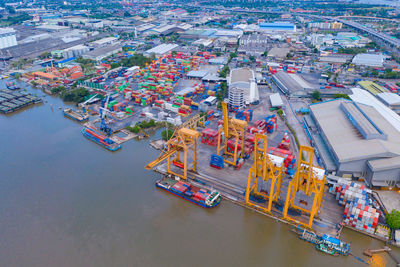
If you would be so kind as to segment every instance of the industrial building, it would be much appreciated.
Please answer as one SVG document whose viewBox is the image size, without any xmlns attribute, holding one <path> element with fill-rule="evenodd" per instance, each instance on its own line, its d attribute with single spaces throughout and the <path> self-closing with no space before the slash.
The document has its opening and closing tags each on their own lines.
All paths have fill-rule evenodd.
<svg viewBox="0 0 400 267">
<path fill-rule="evenodd" d="M 375 95 L 389 91 L 387 89 L 371 81 L 361 81 L 357 83 L 359 84 L 358 85 L 367 91 L 374 95 Z"/>
<path fill-rule="evenodd" d="M 272 79 L 281 91 L 286 95 L 288 95 L 294 97 L 307 97 L 308 95 L 307 91 L 313 88 L 312 87 L 312 86 L 301 77 L 299 75 L 295 74 L 290 74 L 283 71 L 278 71 L 277 73 L 273 75 Z"/>
<path fill-rule="evenodd" d="M 242 107 L 246 105 L 253 104 L 259 104 L 259 95 L 258 88 L 253 70 L 246 68 L 240 68 L 231 70 L 228 79 L 228 89 L 229 101 L 228 103 L 230 107 Z"/>
<path fill-rule="evenodd" d="M 352 101 L 343 99 L 337 99 L 310 105 L 310 115 L 312 121 L 307 123 L 309 126 L 314 123 L 319 134 L 320 140 L 313 137 L 313 142 L 318 151 L 319 157 L 323 162 L 328 171 L 332 172 L 339 176 L 347 175 L 356 178 L 364 178 L 367 185 L 378 187 L 391 187 L 400 182 L 400 133 L 392 123 L 393 120 L 400 121 L 400 117 L 395 114 L 398 118 L 393 118 L 393 115 L 382 115 L 375 107 Z M 372 97 L 369 93 L 364 91 Z"/>
<path fill-rule="evenodd" d="M 91 59 L 97 61 L 99 61 L 107 57 L 117 53 L 121 51 L 122 49 L 122 45 L 118 44 L 113 45 L 97 48 L 84 54 L 82 57 L 84 58 Z"/>
<path fill-rule="evenodd" d="M 90 51 L 90 48 L 87 46 L 80 44 L 82 45 L 77 45 L 63 50 L 62 53 L 63 57 L 65 58 L 69 58 L 73 57 L 77 58 Z"/>
<path fill-rule="evenodd" d="M 238 53 L 255 56 L 259 56 L 265 52 L 268 46 L 268 39 L 266 35 L 260 34 L 254 34 L 250 35 L 243 35 L 240 39 L 238 51 Z"/>
<path fill-rule="evenodd" d="M 156 56 L 162 56 L 169 53 L 173 50 L 179 46 L 176 44 L 162 44 L 148 50 L 144 52 L 144 55 L 149 57 L 153 55 L 153 54 Z"/>
<path fill-rule="evenodd" d="M 11 47 L 17 45 L 16 35 L 16 31 L 14 29 L 10 28 L 1 28 L 0 31 L 0 49 Z"/>
<path fill-rule="evenodd" d="M 107 38 L 103 38 L 90 43 L 90 45 L 91 45 L 95 47 L 101 47 L 109 45 L 116 43 L 116 41 L 119 39 L 115 37 L 105 37 Z"/>
<path fill-rule="evenodd" d="M 385 61 L 385 56 L 381 54 L 371 54 L 361 53 L 363 54 L 358 54 L 353 58 L 352 63 L 359 66 L 378 67 L 383 67 L 384 59 Z"/>
<path fill-rule="evenodd" d="M 271 23 L 261 23 L 259 24 L 259 28 L 261 31 L 268 32 L 296 32 L 296 25 L 292 23 L 284 22 L 275 22 Z"/>
<path fill-rule="evenodd" d="M 385 93 L 380 93 L 375 96 L 384 104 L 389 108 L 393 110 L 394 112 L 399 113 L 400 113 L 400 96 L 397 94 L 389 92 L 383 92 Z"/>
</svg>

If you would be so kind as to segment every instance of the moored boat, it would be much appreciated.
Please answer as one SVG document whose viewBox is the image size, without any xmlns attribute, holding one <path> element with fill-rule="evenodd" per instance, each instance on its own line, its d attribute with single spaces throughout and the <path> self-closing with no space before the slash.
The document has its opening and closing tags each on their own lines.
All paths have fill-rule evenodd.
<svg viewBox="0 0 400 267">
<path fill-rule="evenodd" d="M 65 108 L 63 111 L 64 116 L 65 116 L 76 121 L 81 122 L 86 121 L 90 118 L 88 117 L 90 116 L 82 114 L 75 111 L 70 108 Z"/>
<path fill-rule="evenodd" d="M 82 131 L 82 134 L 89 139 L 107 149 L 111 151 L 115 151 L 120 149 L 121 147 L 121 145 L 116 143 L 116 142 L 105 136 L 99 133 L 92 129 L 88 128 L 85 127 Z"/>
<path fill-rule="evenodd" d="M 221 196 L 220 193 L 214 190 L 208 190 L 194 185 L 186 181 L 180 181 L 171 176 L 165 176 L 164 178 L 156 182 L 156 186 L 166 191 L 184 199 L 205 208 L 212 208 L 218 206 L 221 200 Z"/>
<path fill-rule="evenodd" d="M 336 256 L 338 255 L 342 255 L 346 256 L 350 254 L 350 244 L 344 242 L 339 239 L 326 234 L 321 236 L 309 230 L 296 226 L 291 229 L 298 234 L 300 239 L 301 239 L 316 245 L 316 249 L 325 253 Z"/>
</svg>

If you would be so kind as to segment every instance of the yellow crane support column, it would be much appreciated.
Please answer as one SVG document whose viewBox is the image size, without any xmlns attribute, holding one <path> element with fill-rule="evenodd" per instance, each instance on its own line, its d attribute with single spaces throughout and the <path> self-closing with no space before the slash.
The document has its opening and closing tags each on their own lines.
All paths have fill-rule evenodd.
<svg viewBox="0 0 400 267">
<path fill-rule="evenodd" d="M 250 206 L 268 213 L 271 212 L 273 202 L 278 200 L 280 193 L 282 178 L 284 159 L 280 157 L 269 155 L 267 151 L 267 137 L 264 135 L 256 133 L 255 136 L 254 162 L 249 171 L 248 181 L 246 191 L 245 198 L 246 204 Z M 265 204 L 255 203 L 250 200 L 250 195 L 268 200 Z M 259 190 L 259 183 L 263 183 L 267 184 L 268 180 L 270 182 L 269 191 Z"/>
<path fill-rule="evenodd" d="M 176 136 L 168 141 L 168 151 L 174 150 L 176 152 L 171 153 L 167 156 L 168 162 L 168 173 L 172 174 L 179 177 L 183 179 L 187 179 L 187 173 L 190 166 L 188 165 L 190 164 L 188 160 L 190 156 L 192 166 L 191 166 L 190 170 L 195 171 L 197 166 L 196 157 L 197 146 L 198 138 L 200 137 L 200 133 L 194 130 L 186 128 L 182 128 L 177 131 Z M 183 169 L 183 174 L 176 172 L 172 170 L 171 166 L 174 162 L 181 165 Z M 183 162 L 181 162 L 180 157 L 182 151 L 184 155 Z M 170 159 L 174 154 L 176 155 L 174 159 Z"/>
<path fill-rule="evenodd" d="M 245 134 L 247 127 L 247 122 L 241 120 L 230 118 L 228 116 L 227 102 L 222 102 L 223 118 L 223 127 L 218 130 L 218 134 L 217 155 L 222 155 L 224 158 L 224 162 L 234 166 L 238 165 L 237 164 L 237 160 L 243 157 Z M 230 152 L 228 149 L 228 142 L 230 138 L 235 138 L 234 152 Z M 241 151 L 239 151 L 239 146 L 241 147 Z M 224 138 L 221 136 L 224 135 Z"/>
<path fill-rule="evenodd" d="M 313 160 L 314 150 L 312 147 L 304 146 L 300 146 L 300 150 L 298 158 L 298 166 L 294 178 L 289 182 L 284 209 L 283 210 L 283 218 L 290 221 L 300 224 L 308 228 L 312 228 L 313 219 L 320 209 L 324 192 L 325 178 L 325 172 L 324 170 L 313 165 Z M 305 196 L 312 197 L 312 205 L 310 210 L 299 206 L 299 204 L 295 203 L 296 197 L 296 193 L 300 191 L 304 193 Z M 304 214 L 308 214 L 308 222 L 301 221 L 302 217 L 296 219 L 289 216 L 288 213 L 289 208 L 300 210 Z M 308 205 L 308 201 L 300 200 L 300 204 Z"/>
</svg>

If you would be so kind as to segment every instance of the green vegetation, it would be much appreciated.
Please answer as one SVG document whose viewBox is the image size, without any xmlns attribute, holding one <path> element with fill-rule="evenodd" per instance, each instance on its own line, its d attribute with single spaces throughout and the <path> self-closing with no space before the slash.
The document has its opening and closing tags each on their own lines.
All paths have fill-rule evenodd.
<svg viewBox="0 0 400 267">
<path fill-rule="evenodd" d="M 155 129 L 161 128 L 167 126 L 167 128 L 172 129 L 173 127 L 173 125 L 169 123 L 161 122 L 156 122 L 152 119 L 148 120 L 150 121 L 146 121 L 138 122 L 135 126 L 131 127 L 131 126 L 126 127 L 126 129 L 132 132 L 137 134 L 138 133 L 144 129 L 150 129 L 148 128 Z"/>
<path fill-rule="evenodd" d="M 88 97 L 90 94 L 88 90 L 82 87 L 80 88 L 66 92 L 65 91 L 62 95 L 62 99 L 67 102 L 72 102 L 79 103 L 85 101 L 85 97 Z"/>
<path fill-rule="evenodd" d="M 32 17 L 26 13 L 21 13 L 20 15 L 12 16 L 8 16 L 8 17 L 4 19 L 0 19 L 0 26 L 7 26 L 16 25 L 21 23 L 24 21 L 32 19 Z"/>
<path fill-rule="evenodd" d="M 376 42 L 370 42 L 364 46 L 368 49 L 374 49 L 379 48 L 379 47 Z"/>
<path fill-rule="evenodd" d="M 235 52 L 231 52 L 229 58 L 229 63 L 232 59 L 237 57 L 237 54 Z"/>
<path fill-rule="evenodd" d="M 115 68 L 121 66 L 126 67 L 130 68 L 128 67 L 136 66 L 145 67 L 146 63 L 151 63 L 151 59 L 142 55 L 143 54 L 134 54 L 134 55 L 128 58 L 123 58 L 120 62 L 116 63 L 114 62 L 110 64 L 112 68 Z"/>
<path fill-rule="evenodd" d="M 360 48 L 355 47 L 351 48 L 339 48 L 338 53 L 349 54 L 353 54 L 353 55 L 361 53 L 366 53 L 367 51 L 367 49 L 365 48 Z"/>
<path fill-rule="evenodd" d="M 216 96 L 218 101 L 218 108 L 221 108 L 222 107 L 221 103 L 226 95 L 227 93 L 227 84 L 226 82 L 222 82 L 221 85 L 221 89 L 217 94 Z"/>
<path fill-rule="evenodd" d="M 225 65 L 219 73 L 219 76 L 223 78 L 226 78 L 230 70 L 228 65 Z"/>
<path fill-rule="evenodd" d="M 340 98 L 342 98 L 350 100 L 351 98 L 350 99 L 349 95 L 345 94 L 335 94 L 334 97 L 335 99 Z"/>
<path fill-rule="evenodd" d="M 317 90 L 316 90 L 312 92 L 311 97 L 315 100 L 320 101 L 321 99 L 321 95 L 319 91 Z"/>
<path fill-rule="evenodd" d="M 41 59 L 45 59 L 51 56 L 51 53 L 49 52 L 44 52 L 38 57 Z"/>
<path fill-rule="evenodd" d="M 141 128 L 139 125 L 136 125 L 132 127 L 131 126 L 127 126 L 126 129 L 132 132 L 137 134 L 138 133 L 140 132 Z"/>
<path fill-rule="evenodd" d="M 18 69 L 22 69 L 25 65 L 30 64 L 34 63 L 33 62 L 33 59 L 24 58 L 22 59 L 21 59 L 17 61 L 12 62 L 11 65 L 14 68 Z"/>
<path fill-rule="evenodd" d="M 57 86 L 59 87 L 52 88 L 51 91 L 52 94 L 59 94 L 57 93 L 65 94 L 66 88 L 63 86 Z"/>
<path fill-rule="evenodd" d="M 168 141 L 172 136 L 174 132 L 172 129 L 168 128 L 169 129 L 164 130 L 161 132 L 161 136 L 163 140 Z"/>
<path fill-rule="evenodd" d="M 390 214 L 387 215 L 386 220 L 387 225 L 392 229 L 399 229 L 400 227 L 400 211 L 393 209 Z"/>
<path fill-rule="evenodd" d="M 150 119 L 149 122 L 145 121 L 143 121 L 139 124 L 137 124 L 140 128 L 144 129 L 149 128 L 157 126 L 156 125 L 155 121 L 152 119 Z"/>
<path fill-rule="evenodd" d="M 378 77 L 382 79 L 400 79 L 400 73 L 392 70 L 393 69 L 386 69 L 384 73 L 385 74 L 380 74 Z"/>
</svg>

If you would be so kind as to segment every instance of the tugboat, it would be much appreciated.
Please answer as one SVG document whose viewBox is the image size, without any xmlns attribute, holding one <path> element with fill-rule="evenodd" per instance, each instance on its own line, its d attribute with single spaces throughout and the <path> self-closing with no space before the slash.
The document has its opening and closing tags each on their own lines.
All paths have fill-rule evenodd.
<svg viewBox="0 0 400 267">
<path fill-rule="evenodd" d="M 337 256 L 342 255 L 346 256 L 350 254 L 350 244 L 344 242 L 334 237 L 324 234 L 322 237 L 313 232 L 302 228 L 298 226 L 291 229 L 291 230 L 298 234 L 300 239 L 304 240 L 313 244 L 315 244 L 317 250 L 321 251 L 330 255 Z"/>
<path fill-rule="evenodd" d="M 156 186 L 166 191 L 184 199 L 200 206 L 204 208 L 212 208 L 218 206 L 221 200 L 221 196 L 220 193 L 214 190 L 209 190 L 202 188 L 196 186 L 187 182 L 177 180 L 171 176 L 165 176 L 160 180 L 156 182 Z"/>
</svg>

